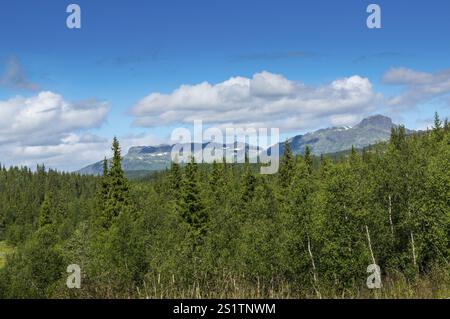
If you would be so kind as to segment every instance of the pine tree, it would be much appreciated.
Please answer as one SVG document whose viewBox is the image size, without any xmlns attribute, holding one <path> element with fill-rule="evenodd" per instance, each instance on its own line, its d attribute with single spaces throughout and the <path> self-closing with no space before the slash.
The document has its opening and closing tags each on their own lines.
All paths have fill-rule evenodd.
<svg viewBox="0 0 450 319">
<path fill-rule="evenodd" d="M 227 182 L 227 174 L 224 163 L 217 163 L 215 160 L 212 165 L 212 171 L 210 175 L 209 182 L 211 186 L 211 191 L 216 200 L 224 199 L 226 194 L 224 193 L 226 184 Z"/>
<path fill-rule="evenodd" d="M 242 180 L 241 184 L 242 190 L 241 200 L 244 206 L 250 203 L 253 198 L 256 186 L 256 178 L 251 170 L 251 168 L 247 160 L 246 161 L 244 165 L 244 172 L 242 176 Z"/>
<path fill-rule="evenodd" d="M 401 125 L 397 127 L 392 127 L 391 130 L 390 144 L 395 150 L 400 151 L 405 144 L 406 136 L 406 131 L 404 126 Z"/>
<path fill-rule="evenodd" d="M 359 156 L 357 152 L 356 151 L 356 150 L 352 144 L 351 151 L 349 159 L 351 165 L 356 163 L 357 161 L 358 163 L 359 157 Z"/>
<path fill-rule="evenodd" d="M 181 192 L 181 201 L 180 205 L 181 215 L 185 222 L 190 226 L 192 234 L 196 244 L 201 243 L 203 238 L 206 233 L 206 229 L 208 220 L 208 215 L 202 200 L 198 168 L 198 167 L 193 156 L 190 161 L 185 167 L 182 181 Z"/>
<path fill-rule="evenodd" d="M 322 154 L 320 158 L 320 162 L 319 175 L 321 180 L 324 181 L 326 178 L 330 169 L 331 165 L 332 165 L 330 159 L 325 156 Z"/>
<path fill-rule="evenodd" d="M 130 204 L 129 197 L 129 189 L 128 184 L 121 166 L 121 153 L 119 143 L 116 137 L 114 137 L 112 148 L 113 152 L 113 157 L 108 177 L 108 192 L 107 199 L 105 205 L 104 213 L 106 224 L 109 225 L 112 221 L 115 218 L 123 211 L 129 208 Z"/>
<path fill-rule="evenodd" d="M 212 164 L 212 169 L 210 177 L 210 184 L 212 188 L 213 192 L 215 192 L 221 176 L 220 167 L 219 169 L 219 164 L 214 160 Z"/>
<path fill-rule="evenodd" d="M 279 174 L 278 176 L 280 185 L 284 188 L 288 187 L 291 183 L 292 176 L 294 169 L 295 163 L 292 154 L 290 145 L 288 141 L 289 140 L 286 140 L 284 146 L 284 151 L 282 159 L 280 165 Z"/>
<path fill-rule="evenodd" d="M 107 157 L 105 157 L 102 164 L 102 177 L 106 178 L 108 175 L 108 162 L 106 158 Z"/>
<path fill-rule="evenodd" d="M 46 195 L 44 200 L 42 204 L 41 205 L 39 213 L 39 227 L 41 228 L 47 225 L 53 224 L 52 223 L 52 219 L 50 205 L 50 201 L 48 196 Z"/>
<path fill-rule="evenodd" d="M 443 132 L 442 121 L 441 121 L 437 112 L 435 112 L 434 119 L 433 133 L 435 138 L 437 141 L 441 141 L 443 138 Z"/>
<path fill-rule="evenodd" d="M 98 186 L 96 192 L 96 203 L 98 211 L 101 212 L 105 209 L 105 205 L 108 198 L 109 186 L 109 179 L 108 162 L 106 158 L 106 156 L 103 161 L 102 174 L 102 176 L 100 177 Z"/>
<path fill-rule="evenodd" d="M 313 173 L 312 172 L 313 165 L 313 161 L 312 159 L 310 147 L 307 145 L 305 149 L 304 158 L 305 163 L 306 163 L 309 174 Z"/>
<path fill-rule="evenodd" d="M 180 190 L 181 186 L 182 175 L 181 173 L 180 166 L 178 162 L 178 158 L 175 158 L 171 163 L 169 178 L 171 192 L 176 196 L 177 196 Z"/>
</svg>

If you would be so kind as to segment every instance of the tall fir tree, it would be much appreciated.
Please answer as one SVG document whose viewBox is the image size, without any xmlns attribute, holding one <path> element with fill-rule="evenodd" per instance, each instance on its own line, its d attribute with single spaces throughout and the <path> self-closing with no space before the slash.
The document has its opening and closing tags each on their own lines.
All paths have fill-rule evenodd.
<svg viewBox="0 0 450 319">
<path fill-rule="evenodd" d="M 171 161 L 171 165 L 170 169 L 169 178 L 170 187 L 172 194 L 176 197 L 178 197 L 180 190 L 181 186 L 182 176 L 180 166 L 178 162 L 178 157 L 175 158 L 175 159 Z"/>
<path fill-rule="evenodd" d="M 304 158 L 304 160 L 306 164 L 308 171 L 309 175 L 310 174 L 312 173 L 313 165 L 313 161 L 310 148 L 308 144 L 305 149 Z"/>
<path fill-rule="evenodd" d="M 241 194 L 241 200 L 244 206 L 248 205 L 251 201 L 253 198 L 256 186 L 256 178 L 253 173 L 251 169 L 251 167 L 248 161 L 247 154 L 245 158 L 244 170 L 241 181 L 241 186 L 242 190 Z"/>
<path fill-rule="evenodd" d="M 114 137 L 112 146 L 113 156 L 108 176 L 108 193 L 104 209 L 105 221 L 109 225 L 120 213 L 129 208 L 130 204 L 129 195 L 129 188 L 128 183 L 121 165 L 121 152 L 119 143 L 116 137 Z"/>
<path fill-rule="evenodd" d="M 210 176 L 209 181 L 211 188 L 212 195 L 216 201 L 224 200 L 226 195 L 225 191 L 225 187 L 227 182 L 227 172 L 225 168 L 225 164 L 223 163 L 217 163 L 215 160 L 212 165 L 212 170 Z"/>
<path fill-rule="evenodd" d="M 438 142 L 442 140 L 444 135 L 443 129 L 442 122 L 440 119 L 439 114 L 436 112 L 435 111 L 434 119 L 433 134 L 435 138 Z"/>
<path fill-rule="evenodd" d="M 109 188 L 109 177 L 108 162 L 105 156 L 102 165 L 102 175 L 99 179 L 99 181 L 97 185 L 95 201 L 97 213 L 95 215 L 96 222 L 105 223 L 110 219 L 105 217 L 104 212 L 106 203 L 108 198 Z"/>
<path fill-rule="evenodd" d="M 279 184 L 284 188 L 288 187 L 291 184 L 292 180 L 292 176 L 294 171 L 295 163 L 289 143 L 287 139 L 284 144 L 284 151 L 282 159 L 280 165 L 278 177 L 279 179 Z"/>
<path fill-rule="evenodd" d="M 195 241 L 194 245 L 201 243 L 206 233 L 208 220 L 208 215 L 203 202 L 201 194 L 201 187 L 199 179 L 199 173 L 197 164 L 194 157 L 192 157 L 190 162 L 185 167 L 182 181 L 181 192 L 181 200 L 180 204 L 181 216 L 188 225 L 190 226 L 191 232 Z"/>
<path fill-rule="evenodd" d="M 50 205 L 50 200 L 48 195 L 46 194 L 43 202 L 41 205 L 39 213 L 39 227 L 41 228 L 47 225 L 53 224 L 52 223 L 52 215 Z"/>
</svg>

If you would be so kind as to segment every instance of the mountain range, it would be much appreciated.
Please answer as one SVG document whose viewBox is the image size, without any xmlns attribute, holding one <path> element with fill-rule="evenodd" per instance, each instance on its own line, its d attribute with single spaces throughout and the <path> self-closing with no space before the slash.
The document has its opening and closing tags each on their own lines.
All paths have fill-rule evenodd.
<svg viewBox="0 0 450 319">
<path fill-rule="evenodd" d="M 302 135 L 298 135 L 288 139 L 291 149 L 294 154 L 303 154 L 307 145 L 310 147 L 312 154 L 317 155 L 330 153 L 334 153 L 350 149 L 351 147 L 360 148 L 379 142 L 388 140 L 390 136 L 391 128 L 397 126 L 390 118 L 382 115 L 375 115 L 364 119 L 358 124 L 352 127 L 348 126 L 334 127 L 316 130 L 316 131 Z M 158 171 L 163 170 L 170 166 L 172 145 L 165 144 L 157 146 L 135 146 L 130 148 L 127 154 L 123 156 L 122 165 L 123 169 L 127 172 Z M 102 160 L 91 165 L 85 167 L 76 172 L 82 174 L 88 174 L 97 175 L 102 173 Z M 216 145 L 216 147 L 234 147 L 235 154 L 239 154 L 239 151 L 245 146 L 236 144 L 234 145 Z M 284 142 L 279 142 L 280 154 L 284 152 Z M 245 147 L 247 150 L 253 146 L 246 144 Z M 208 143 L 201 144 L 202 150 Z M 194 144 L 191 144 L 191 148 L 194 149 Z M 413 131 L 407 130 L 408 134 Z"/>
<path fill-rule="evenodd" d="M 326 128 L 302 135 L 298 135 L 288 139 L 291 149 L 294 154 L 303 154 L 307 145 L 309 146 L 312 154 L 317 155 L 334 153 L 350 149 L 353 147 L 359 149 L 375 143 L 388 140 L 391 132 L 391 128 L 399 126 L 392 122 L 391 118 L 381 115 L 375 115 L 364 119 L 355 126 L 345 126 Z M 284 150 L 284 141 L 279 144 L 280 150 L 280 155 Z M 414 132 L 410 130 L 405 130 L 409 133 Z"/>
</svg>

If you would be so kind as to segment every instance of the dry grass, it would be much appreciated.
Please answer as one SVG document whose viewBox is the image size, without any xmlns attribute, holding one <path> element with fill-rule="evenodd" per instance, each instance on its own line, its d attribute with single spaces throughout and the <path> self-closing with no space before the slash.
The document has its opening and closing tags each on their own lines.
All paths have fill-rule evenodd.
<svg viewBox="0 0 450 319">
<path fill-rule="evenodd" d="M 263 298 L 276 299 L 326 298 L 337 299 L 445 299 L 450 297 L 450 278 L 449 274 L 441 274 L 433 276 L 429 275 L 421 277 L 413 281 L 409 281 L 400 275 L 386 278 L 384 280 L 383 288 L 371 290 L 363 286 L 344 290 L 336 290 L 332 288 L 321 288 L 305 290 L 286 282 L 282 282 L 275 284 L 261 284 L 257 282 L 250 283 L 244 280 L 236 279 L 231 279 L 228 281 L 220 281 L 203 285 L 198 283 L 194 284 L 189 287 L 179 287 L 174 284 L 166 286 L 155 283 L 151 285 L 146 284 L 142 289 L 138 289 L 135 298 L 152 298 L 211 299 L 259 299 Z"/>
<path fill-rule="evenodd" d="M 215 279 L 205 280 L 188 285 L 177 281 L 173 276 L 168 280 L 162 280 L 161 275 L 156 275 L 152 278 L 148 278 L 141 287 L 130 288 L 126 290 L 114 288 L 108 285 L 101 287 L 87 283 L 75 294 L 67 295 L 67 290 L 58 296 L 64 298 L 100 298 L 127 299 L 131 298 L 150 299 L 260 299 L 264 298 L 275 299 L 301 299 L 305 298 L 312 299 L 320 298 L 335 299 L 445 299 L 450 297 L 450 274 L 444 270 L 434 270 L 428 274 L 421 276 L 413 280 L 408 280 L 401 274 L 392 274 L 383 278 L 383 285 L 381 289 L 370 290 L 363 285 L 345 290 L 326 287 L 322 287 L 315 289 L 303 289 L 294 283 L 274 280 L 270 283 L 263 283 L 257 280 L 249 281 L 243 276 L 234 276 L 230 275 Z"/>
</svg>

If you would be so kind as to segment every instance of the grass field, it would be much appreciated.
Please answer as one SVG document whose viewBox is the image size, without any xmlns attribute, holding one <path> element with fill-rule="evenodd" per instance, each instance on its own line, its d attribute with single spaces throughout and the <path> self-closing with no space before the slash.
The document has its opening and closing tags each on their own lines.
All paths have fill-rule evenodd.
<svg viewBox="0 0 450 319">
<path fill-rule="evenodd" d="M 10 246 L 5 243 L 7 242 L 1 241 L 0 242 L 0 267 L 1 269 L 4 265 L 6 261 L 6 256 L 11 253 L 13 252 L 13 248 Z"/>
</svg>

